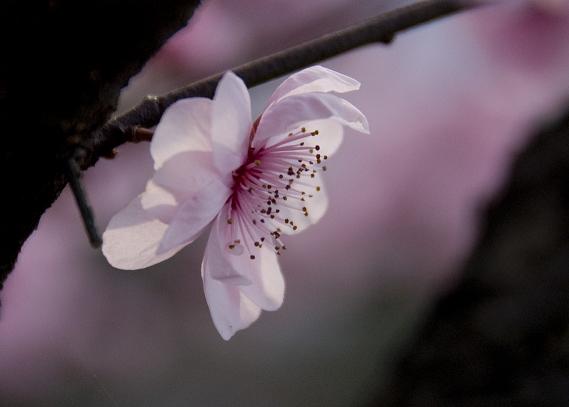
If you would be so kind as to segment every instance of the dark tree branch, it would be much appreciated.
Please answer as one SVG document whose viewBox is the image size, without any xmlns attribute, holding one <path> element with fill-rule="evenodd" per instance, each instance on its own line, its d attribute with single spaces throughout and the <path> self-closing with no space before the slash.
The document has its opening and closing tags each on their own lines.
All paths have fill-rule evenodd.
<svg viewBox="0 0 569 407">
<path fill-rule="evenodd" d="M 51 205 L 65 186 L 69 158 L 75 156 L 76 147 L 91 144 L 91 134 L 105 124 L 116 109 L 119 93 L 129 80 L 170 36 L 184 26 L 200 0 L 87 0 L 83 1 L 63 0 L 38 1 L 6 0 L 0 4 L 0 14 L 5 17 L 0 25 L 0 47 L 2 54 L 0 65 L 0 128 L 2 132 L 0 155 L 0 172 L 3 177 L 3 194 L 0 203 L 0 210 L 3 215 L 0 251 L 0 287 L 13 267 L 22 244 L 37 226 L 41 216 Z"/>
<path fill-rule="evenodd" d="M 385 13 L 353 26 L 239 66 L 231 70 L 243 79 L 247 87 L 252 87 L 345 52 L 372 43 L 380 43 L 389 44 L 397 34 L 405 30 L 474 6 L 480 3 L 469 1 L 445 0 L 426 0 Z M 90 160 L 82 164 L 84 168 L 94 164 L 99 156 L 126 142 L 131 141 L 132 128 L 137 126 L 152 127 L 158 123 L 166 108 L 180 99 L 199 96 L 211 98 L 222 75 L 219 73 L 162 96 L 149 96 L 140 104 L 116 119 L 112 120 L 97 132 L 92 139 Z"/>
<path fill-rule="evenodd" d="M 516 161 L 507 187 L 487 211 L 480 240 L 461 274 L 461 281 L 438 301 L 422 327 L 406 349 L 381 397 L 370 405 L 395 406 L 569 406 L 569 138 L 569 108 L 562 117 L 542 130 Z"/>
</svg>

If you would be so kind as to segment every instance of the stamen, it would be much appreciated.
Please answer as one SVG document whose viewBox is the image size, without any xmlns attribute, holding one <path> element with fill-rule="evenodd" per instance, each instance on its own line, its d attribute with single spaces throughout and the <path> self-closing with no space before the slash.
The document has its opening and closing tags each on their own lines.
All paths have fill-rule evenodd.
<svg viewBox="0 0 569 407">
<path fill-rule="evenodd" d="M 312 197 L 311 191 L 319 192 L 321 188 L 313 183 L 319 168 L 326 172 L 327 167 L 318 165 L 328 157 L 321 154 L 322 148 L 307 141 L 307 137 L 319 135 L 319 130 L 308 131 L 303 127 L 298 131 L 289 133 L 287 137 L 270 146 L 262 145 L 250 149 L 248 162 L 233 173 L 234 185 L 233 194 L 229 201 L 229 208 L 226 219 L 229 226 L 228 250 L 235 254 L 247 251 L 251 260 L 256 258 L 255 250 L 260 250 L 267 237 L 272 244 L 269 247 L 279 256 L 286 248 L 281 240 L 282 228 L 286 227 L 294 231 L 298 230 L 300 226 L 293 221 L 298 216 L 309 217 L 309 209 L 307 199 Z"/>
</svg>

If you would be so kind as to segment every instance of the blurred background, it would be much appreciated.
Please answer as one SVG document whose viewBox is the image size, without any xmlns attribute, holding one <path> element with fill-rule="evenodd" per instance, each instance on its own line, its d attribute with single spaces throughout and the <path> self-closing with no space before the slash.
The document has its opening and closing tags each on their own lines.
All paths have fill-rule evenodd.
<svg viewBox="0 0 569 407">
<path fill-rule="evenodd" d="M 518 1 L 468 12 L 414 29 L 397 37 L 391 46 L 371 45 L 321 63 L 362 81 L 362 89 L 346 97 L 367 115 L 373 133 L 369 136 L 349 133 L 326 173 L 331 207 L 322 222 L 287 241 L 288 252 L 280 259 L 288 289 L 282 309 L 264 313 L 256 323 L 226 343 L 213 327 L 202 289 L 200 268 L 205 236 L 165 263 L 139 271 L 114 270 L 99 252 L 90 248 L 70 191 L 66 191 L 43 217 L 40 226 L 26 244 L 2 294 L 2 322 L 0 326 L 0 406 L 366 406 L 388 377 L 391 365 L 436 295 L 452 284 L 477 235 L 478 218 L 485 204 L 501 187 L 514 154 L 522 148 L 535 124 L 554 114 L 569 93 L 569 8 L 566 1 Z M 288 0 L 207 0 L 185 28 L 172 38 L 123 92 L 121 110 L 134 106 L 147 94 L 161 94 L 208 75 L 345 26 L 410 1 Z M 116 160 L 101 161 L 85 174 L 85 182 L 102 231 L 111 217 L 142 190 L 153 169 L 147 144 L 123 145 Z M 254 110 L 258 113 L 282 79 L 251 89 Z"/>
</svg>

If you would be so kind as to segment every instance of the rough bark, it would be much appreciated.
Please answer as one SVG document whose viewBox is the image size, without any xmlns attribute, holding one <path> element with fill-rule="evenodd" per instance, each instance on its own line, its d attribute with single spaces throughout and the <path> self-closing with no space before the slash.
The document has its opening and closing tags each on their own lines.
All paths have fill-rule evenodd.
<svg viewBox="0 0 569 407">
<path fill-rule="evenodd" d="M 96 0 L 92 1 L 58 0 L 29 1 L 7 0 L 0 7 L 3 20 L 0 29 L 2 56 L 0 66 L 0 127 L 3 136 L 0 152 L 0 171 L 4 180 L 0 211 L 3 215 L 0 251 L 0 286 L 12 268 L 23 243 L 36 227 L 41 216 L 57 197 L 65 185 L 65 163 L 75 145 L 84 143 L 91 133 L 108 121 L 116 106 L 120 90 L 127 82 L 174 32 L 184 26 L 198 4 L 199 0 Z"/>
<path fill-rule="evenodd" d="M 562 118 L 542 131 L 516 160 L 508 185 L 487 211 L 481 239 L 464 267 L 461 281 L 437 302 L 413 340 L 408 345 L 381 397 L 373 405 L 398 406 L 568 406 L 569 400 L 569 110 Z"/>
</svg>

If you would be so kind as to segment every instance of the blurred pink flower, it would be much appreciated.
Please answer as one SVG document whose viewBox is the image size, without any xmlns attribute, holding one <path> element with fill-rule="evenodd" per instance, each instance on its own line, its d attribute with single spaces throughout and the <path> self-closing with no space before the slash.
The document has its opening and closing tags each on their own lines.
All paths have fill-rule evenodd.
<svg viewBox="0 0 569 407">
<path fill-rule="evenodd" d="M 196 239 L 209 224 L 214 220 L 202 265 L 202 276 L 206 298 L 215 326 L 226 341 L 238 330 L 246 328 L 259 317 L 261 310 L 277 310 L 283 302 L 284 284 L 277 257 L 285 247 L 281 239 L 281 234 L 293 234 L 318 221 L 326 211 L 327 201 L 320 179 L 321 171 L 327 170 L 324 161 L 338 149 L 343 137 L 343 125 L 365 133 L 369 132 L 366 117 L 350 103 L 329 92 L 349 92 L 359 88 L 359 81 L 317 65 L 292 75 L 271 96 L 268 106 L 256 121 L 252 123 L 249 94 L 243 81 L 231 72 L 224 75 L 213 99 L 193 98 L 177 102 L 166 111 L 154 135 L 150 149 L 156 171 L 143 193 L 112 218 L 104 236 L 103 253 L 113 266 L 124 269 L 136 269 L 150 266 L 168 258 Z"/>
</svg>

